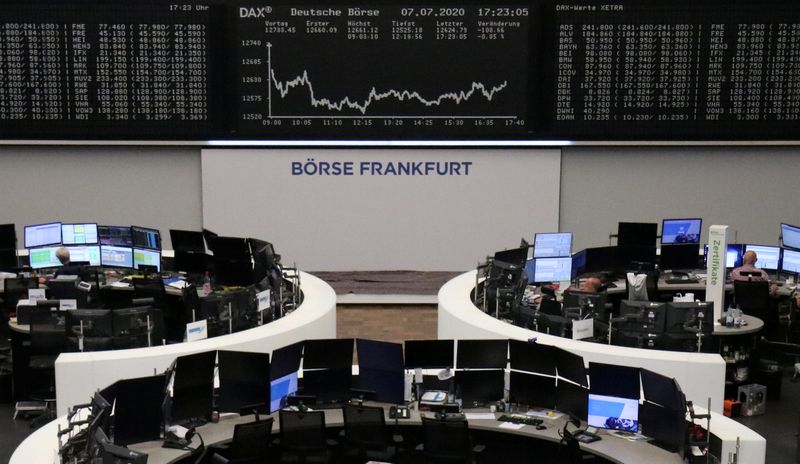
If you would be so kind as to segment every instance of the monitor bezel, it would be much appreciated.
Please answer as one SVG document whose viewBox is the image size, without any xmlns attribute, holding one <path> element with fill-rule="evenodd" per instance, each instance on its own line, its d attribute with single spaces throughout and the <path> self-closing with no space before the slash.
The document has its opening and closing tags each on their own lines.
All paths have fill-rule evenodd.
<svg viewBox="0 0 800 464">
<path fill-rule="evenodd" d="M 749 251 L 749 247 L 752 246 L 766 248 L 774 248 L 778 250 L 778 261 L 775 268 L 763 266 L 759 266 L 759 261 L 756 262 L 756 267 L 768 271 L 779 271 L 782 266 L 782 256 L 781 247 L 772 245 L 752 244 L 744 244 L 743 249 L 742 256 Z"/>
<path fill-rule="evenodd" d="M 532 259 L 541 258 L 548 258 L 571 257 L 572 255 L 572 246 L 574 237 L 573 232 L 554 232 L 540 233 L 536 232 L 534 236 Z M 567 255 L 559 256 L 536 256 L 536 243 L 538 236 L 543 235 L 563 235 L 565 234 L 569 235 L 570 239 L 570 249 Z"/>
<path fill-rule="evenodd" d="M 62 244 L 61 239 L 62 241 L 63 237 L 61 237 L 62 232 L 61 225 L 64 224 L 60 221 L 54 221 L 45 223 L 28 225 L 24 225 L 23 241 L 26 249 L 30 249 L 46 247 Z M 53 225 L 58 223 L 59 227 L 59 241 L 57 242 L 36 245 L 32 246 L 28 246 L 28 228 L 38 227 L 48 225 Z"/>
<path fill-rule="evenodd" d="M 132 248 L 148 249 L 153 250 L 162 250 L 162 239 L 160 230 L 153 228 L 132 225 L 130 226 L 131 234 L 131 238 Z M 158 239 L 158 247 L 141 246 L 137 246 L 135 242 L 134 233 L 135 229 L 152 232 L 156 232 Z"/>
<path fill-rule="evenodd" d="M 662 245 L 687 244 L 701 244 L 703 218 L 670 218 L 668 219 L 662 219 L 661 230 L 661 237 L 660 242 Z M 696 242 L 664 242 L 663 239 L 664 224 L 669 221 L 700 221 L 699 229 L 700 233 L 698 234 L 698 238 Z"/>
<path fill-rule="evenodd" d="M 61 225 L 62 245 L 66 246 L 95 245 L 99 245 L 100 241 L 99 226 L 97 222 L 72 222 L 68 223 L 62 223 Z M 95 242 L 79 243 L 68 243 L 64 242 L 64 235 L 63 230 L 64 226 L 85 225 L 92 225 L 92 223 L 95 227 L 97 240 Z"/>
</svg>

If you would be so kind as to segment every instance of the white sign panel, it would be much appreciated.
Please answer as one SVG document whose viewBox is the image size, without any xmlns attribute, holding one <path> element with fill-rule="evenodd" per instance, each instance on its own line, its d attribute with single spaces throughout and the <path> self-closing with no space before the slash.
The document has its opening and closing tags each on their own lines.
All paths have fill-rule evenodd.
<svg viewBox="0 0 800 464">
<path fill-rule="evenodd" d="M 594 327 L 594 321 L 590 318 L 591 319 L 575 320 L 572 323 L 572 338 L 575 340 L 580 340 L 594 337 L 593 329 Z"/>
<path fill-rule="evenodd" d="M 45 289 L 29 289 L 28 292 L 28 299 L 35 302 L 35 301 L 42 300 L 46 300 L 46 298 Z"/>
<path fill-rule="evenodd" d="M 207 322 L 204 318 L 203 320 L 192 322 L 186 324 L 186 341 L 189 342 L 206 339 L 208 337 L 207 330 Z"/>
<path fill-rule="evenodd" d="M 712 225 L 709 229 L 707 264 L 706 295 L 706 301 L 714 303 L 714 312 L 715 326 L 718 322 L 724 310 L 725 294 L 726 268 L 727 245 L 728 239 L 727 235 L 728 229 L 728 225 Z"/>
</svg>

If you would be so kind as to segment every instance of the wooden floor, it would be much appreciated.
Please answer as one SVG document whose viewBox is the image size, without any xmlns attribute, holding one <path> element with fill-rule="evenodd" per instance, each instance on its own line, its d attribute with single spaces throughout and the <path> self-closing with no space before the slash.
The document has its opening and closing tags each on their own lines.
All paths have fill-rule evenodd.
<svg viewBox="0 0 800 464">
<path fill-rule="evenodd" d="M 337 338 L 360 338 L 396 342 L 415 339 L 437 339 L 437 313 L 436 305 L 337 305 Z"/>
</svg>

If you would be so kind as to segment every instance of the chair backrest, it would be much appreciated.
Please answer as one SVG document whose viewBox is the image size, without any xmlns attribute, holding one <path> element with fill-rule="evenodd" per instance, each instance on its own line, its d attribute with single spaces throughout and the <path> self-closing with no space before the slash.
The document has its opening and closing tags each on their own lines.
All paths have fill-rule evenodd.
<svg viewBox="0 0 800 464">
<path fill-rule="evenodd" d="M 372 407 L 353 405 L 343 405 L 343 411 L 345 434 L 347 440 L 359 446 L 366 448 L 370 448 L 381 449 L 386 447 L 388 443 L 385 422 L 384 409 L 380 407 Z"/>
<path fill-rule="evenodd" d="M 736 304 L 747 314 L 758 315 L 763 313 L 769 305 L 769 283 L 765 281 L 734 281 L 734 296 Z"/>
<path fill-rule="evenodd" d="M 543 314 L 552 315 L 562 315 L 562 308 L 560 303 L 556 300 L 548 299 L 543 298 L 540 303 L 540 307 L 539 309 Z"/>
<path fill-rule="evenodd" d="M 163 281 L 160 279 L 132 279 L 134 287 L 134 298 L 153 298 L 155 307 L 163 308 L 166 297 L 166 293 Z"/>
<path fill-rule="evenodd" d="M 422 418 L 423 432 L 424 454 L 430 458 L 456 462 L 463 462 L 467 463 L 471 462 L 471 441 L 469 435 L 468 424 L 466 420 L 443 420 L 426 418 Z"/>
<path fill-rule="evenodd" d="M 269 451 L 270 438 L 273 426 L 273 418 L 267 418 L 267 419 L 249 423 L 237 424 L 234 429 L 233 438 L 229 450 L 231 460 L 261 460 L 259 462 L 267 458 Z"/>
<path fill-rule="evenodd" d="M 132 306 L 132 301 L 135 293 L 125 289 L 117 289 L 113 287 L 101 287 L 99 294 L 104 308 L 111 309 L 118 309 L 130 307 Z"/>
<path fill-rule="evenodd" d="M 287 449 L 297 451 L 308 451 L 321 450 L 325 448 L 325 417 L 322 411 L 305 412 L 285 411 L 281 410 L 279 413 L 280 433 L 281 446 Z"/>
<path fill-rule="evenodd" d="M 58 354 L 65 350 L 67 343 L 67 338 L 66 327 L 62 320 L 49 310 L 36 310 L 31 313 L 30 318 L 30 339 L 31 343 L 30 352 L 34 355 L 53 355 Z"/>
</svg>

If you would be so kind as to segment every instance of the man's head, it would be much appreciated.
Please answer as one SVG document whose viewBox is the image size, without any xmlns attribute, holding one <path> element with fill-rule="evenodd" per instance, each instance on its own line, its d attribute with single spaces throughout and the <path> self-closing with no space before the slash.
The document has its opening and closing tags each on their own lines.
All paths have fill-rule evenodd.
<svg viewBox="0 0 800 464">
<path fill-rule="evenodd" d="M 68 251 L 65 247 L 61 247 L 56 250 L 55 254 L 58 260 L 64 265 L 68 264 L 70 260 L 70 256 L 69 249 Z"/>
<path fill-rule="evenodd" d="M 597 293 L 602 286 L 602 282 L 599 278 L 595 277 L 589 277 L 585 279 L 579 290 L 586 292 Z"/>
<path fill-rule="evenodd" d="M 745 252 L 742 259 L 743 264 L 748 265 L 754 265 L 757 261 L 757 255 L 754 251 L 750 250 Z"/>
</svg>

